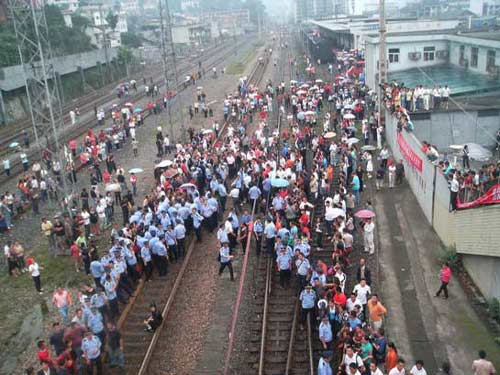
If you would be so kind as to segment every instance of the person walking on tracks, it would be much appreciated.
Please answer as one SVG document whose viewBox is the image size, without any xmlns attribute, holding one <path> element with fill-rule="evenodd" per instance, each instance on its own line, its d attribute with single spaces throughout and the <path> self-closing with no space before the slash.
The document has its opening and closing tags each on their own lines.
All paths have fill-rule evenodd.
<svg viewBox="0 0 500 375">
<path fill-rule="evenodd" d="M 444 299 L 448 299 L 448 285 L 451 279 L 451 270 L 447 261 L 442 266 L 440 273 L 440 277 L 441 285 L 435 296 L 439 297 L 442 291 L 444 294 Z"/>
<path fill-rule="evenodd" d="M 222 246 L 219 251 L 219 260 L 220 264 L 219 271 L 219 277 L 223 272 L 226 267 L 229 269 L 230 275 L 230 280 L 234 282 L 234 277 L 232 263 L 232 259 L 234 259 L 234 255 L 230 255 L 230 250 L 227 242 L 226 242 L 222 244 Z"/>
<path fill-rule="evenodd" d="M 82 342 L 82 350 L 86 368 L 88 374 L 92 374 L 95 367 L 98 375 L 101 375 L 102 373 L 101 348 L 102 344 L 100 339 L 91 332 L 93 331 L 88 331 L 85 337 Z"/>
<path fill-rule="evenodd" d="M 286 247 L 282 247 L 276 261 L 279 273 L 280 284 L 282 288 L 288 287 L 290 283 L 291 273 L 291 267 L 292 261 L 290 255 L 286 252 Z"/>
</svg>

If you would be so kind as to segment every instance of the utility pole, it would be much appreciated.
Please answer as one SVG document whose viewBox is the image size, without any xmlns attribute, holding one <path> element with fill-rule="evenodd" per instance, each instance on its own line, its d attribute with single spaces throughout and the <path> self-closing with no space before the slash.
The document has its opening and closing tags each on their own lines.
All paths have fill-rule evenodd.
<svg viewBox="0 0 500 375">
<path fill-rule="evenodd" d="M 103 15 L 102 6 L 102 4 L 99 4 L 99 12 L 100 22 L 101 24 L 97 27 L 102 31 L 102 35 L 104 51 L 106 64 L 106 73 L 110 73 L 111 77 L 111 81 L 115 81 L 114 80 L 112 69 L 110 69 L 110 64 L 108 51 L 108 47 L 106 30 L 106 26 L 105 19 Z"/>
<path fill-rule="evenodd" d="M 174 44 L 172 30 L 172 25 L 170 13 L 169 8 L 169 0 L 165 0 L 166 24 L 167 40 L 165 41 L 169 44 L 170 50 L 170 56 L 172 61 L 176 94 L 177 97 L 177 90 L 179 87 L 179 78 L 177 66 L 177 61 Z M 182 103 L 181 99 L 177 99 L 179 102 L 181 107 L 179 111 L 181 124 L 181 137 L 183 144 L 187 141 L 183 110 Z"/>
<path fill-rule="evenodd" d="M 379 0 L 379 78 L 378 82 L 379 86 L 378 92 L 378 104 L 379 114 L 378 119 L 379 125 L 385 125 L 385 115 L 383 107 L 383 97 L 384 95 L 383 86 L 387 81 L 387 64 L 386 41 L 386 31 L 385 8 L 385 0 Z"/>
<path fill-rule="evenodd" d="M 163 0 L 159 0 L 160 19 L 161 25 L 161 38 L 162 62 L 164 74 L 165 85 L 165 89 L 168 94 L 169 91 L 168 63 L 166 45 L 166 39 L 165 30 L 164 17 Z M 174 133 L 171 112 L 171 105 L 170 100 L 167 104 L 167 108 L 169 127 L 170 138 L 172 142 L 174 138 Z"/>
<path fill-rule="evenodd" d="M 17 44 L 25 82 L 33 128 L 39 150 L 41 151 L 41 139 L 46 138 L 46 148 L 52 155 L 54 161 L 58 162 L 61 168 L 61 183 L 57 187 L 61 190 L 57 196 L 60 205 L 63 210 L 67 210 L 70 216 L 72 215 L 69 205 L 69 191 L 66 181 L 66 160 L 62 155 L 62 149 L 59 142 L 59 131 L 64 125 L 59 89 L 56 81 L 57 76 L 52 64 L 53 55 L 48 36 L 48 30 L 43 3 L 36 0 L 9 0 L 9 8 L 12 15 Z"/>
</svg>

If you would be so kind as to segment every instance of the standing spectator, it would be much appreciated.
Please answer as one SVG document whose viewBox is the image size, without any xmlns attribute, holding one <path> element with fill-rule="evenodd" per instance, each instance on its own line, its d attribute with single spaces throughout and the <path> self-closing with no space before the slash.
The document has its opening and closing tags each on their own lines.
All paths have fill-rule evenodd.
<svg viewBox="0 0 500 375">
<path fill-rule="evenodd" d="M 467 144 L 466 143 L 463 147 L 462 152 L 462 158 L 463 168 L 466 169 L 470 169 L 470 162 L 469 153 L 469 149 Z"/>
<path fill-rule="evenodd" d="M 226 267 L 229 269 L 230 275 L 230 280 L 234 282 L 234 277 L 232 263 L 232 259 L 235 257 L 232 255 L 230 255 L 230 250 L 228 244 L 229 243 L 223 243 L 222 246 L 219 251 L 219 260 L 220 264 L 219 271 L 219 276 L 223 274 L 222 273 Z"/>
<path fill-rule="evenodd" d="M 440 271 L 440 277 L 441 285 L 435 296 L 439 297 L 442 291 L 444 294 L 443 298 L 448 300 L 448 285 L 451 279 L 451 270 L 447 261 L 442 266 L 441 270 Z"/>
<path fill-rule="evenodd" d="M 373 294 L 368 303 L 368 309 L 369 313 L 370 321 L 372 325 L 375 330 L 379 330 L 382 326 L 383 320 L 383 316 L 387 313 L 387 309 L 380 303 L 376 294 Z"/>
<path fill-rule="evenodd" d="M 28 158 L 27 154 L 25 152 L 21 152 L 20 157 L 23 167 L 24 172 L 27 172 L 29 167 Z"/>
<path fill-rule="evenodd" d="M 418 360 L 414 363 L 416 364 L 411 368 L 410 373 L 410 375 L 427 375 L 427 373 L 424 367 L 424 363 L 422 360 Z"/>
<path fill-rule="evenodd" d="M 405 361 L 400 357 L 397 362 L 396 366 L 389 371 L 388 375 L 405 375 Z"/>
<path fill-rule="evenodd" d="M 396 183 L 397 185 L 401 185 L 403 181 L 403 179 L 405 175 L 403 160 L 401 159 L 400 159 L 396 166 Z"/>
<path fill-rule="evenodd" d="M 123 339 L 115 324 L 111 320 L 106 323 L 108 331 L 108 345 L 107 345 L 109 357 L 109 363 L 111 368 L 117 367 L 121 370 L 124 370 L 123 340 Z"/>
<path fill-rule="evenodd" d="M 11 167 L 10 164 L 10 160 L 7 158 L 3 160 L 3 164 L 6 176 L 9 177 L 10 175 L 10 171 Z"/>
<path fill-rule="evenodd" d="M 457 208 L 457 198 L 460 187 L 459 180 L 458 182 L 457 174 L 455 173 L 450 183 L 450 212 L 455 212 Z"/>
<path fill-rule="evenodd" d="M 372 219 L 370 218 L 369 217 L 364 225 L 364 251 L 370 253 L 368 254 L 373 255 L 375 251 L 374 242 L 374 234 L 375 224 L 374 224 Z"/>
<path fill-rule="evenodd" d="M 43 267 L 38 265 L 38 264 L 33 257 L 27 258 L 28 270 L 33 280 L 35 287 L 35 288 L 39 294 L 43 294 L 43 290 L 41 286 L 41 283 L 40 270 L 43 270 Z"/>
<path fill-rule="evenodd" d="M 389 187 L 390 189 L 394 188 L 395 184 L 396 174 L 397 169 L 393 162 L 389 164 L 388 171 Z"/>
<path fill-rule="evenodd" d="M 487 354 L 484 350 L 480 350 L 478 354 L 479 355 L 479 359 L 473 361 L 472 368 L 473 372 L 474 370 L 474 375 L 491 375 L 496 374 L 496 370 L 494 366 L 491 362 L 486 359 Z"/>
<path fill-rule="evenodd" d="M 36 375 L 57 375 L 57 373 L 54 367 L 53 367 L 47 362 L 41 362 L 41 368 L 37 373 Z"/>
<path fill-rule="evenodd" d="M 69 308 L 72 302 L 70 293 L 62 288 L 58 287 L 55 292 L 52 298 L 52 302 L 54 306 L 58 309 L 59 313 L 61 316 L 65 325 L 67 325 L 70 323 L 69 312 Z"/>
<path fill-rule="evenodd" d="M 137 175 L 136 177 L 135 173 L 130 173 L 130 176 L 129 180 L 131 184 L 134 196 L 137 196 Z"/>
<path fill-rule="evenodd" d="M 328 315 L 327 315 L 323 317 L 318 329 L 319 333 L 318 332 L 321 343 L 324 350 L 328 349 L 330 345 L 333 340 L 333 334 L 331 324 L 330 324 Z"/>
</svg>

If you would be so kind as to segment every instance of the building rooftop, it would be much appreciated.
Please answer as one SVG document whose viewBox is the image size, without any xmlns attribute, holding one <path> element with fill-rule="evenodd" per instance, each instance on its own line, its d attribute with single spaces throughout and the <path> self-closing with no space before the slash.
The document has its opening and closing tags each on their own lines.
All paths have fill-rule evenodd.
<svg viewBox="0 0 500 375">
<path fill-rule="evenodd" d="M 484 31 L 486 32 L 480 32 L 460 33 L 456 35 L 467 38 L 473 38 L 478 39 L 489 40 L 500 41 L 500 31 L 492 31 L 488 32 Z"/>
<path fill-rule="evenodd" d="M 438 85 L 443 86 L 448 85 L 451 90 L 452 96 L 462 96 L 495 91 L 500 89 L 500 80 L 496 78 L 476 73 L 456 67 L 448 65 L 442 65 L 420 69 L 420 68 L 397 72 L 389 73 L 389 81 L 401 83 L 408 87 L 414 87 L 421 84 L 425 87 L 432 87 Z"/>
</svg>

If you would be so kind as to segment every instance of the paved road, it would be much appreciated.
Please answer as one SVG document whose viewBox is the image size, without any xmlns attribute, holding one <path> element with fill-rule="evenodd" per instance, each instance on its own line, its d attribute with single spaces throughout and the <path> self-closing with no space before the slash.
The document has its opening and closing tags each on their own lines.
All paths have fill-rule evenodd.
<svg viewBox="0 0 500 375">
<path fill-rule="evenodd" d="M 500 352 L 491 335 L 472 308 L 457 279 L 452 279 L 449 289 L 451 294 L 448 300 L 434 297 L 439 285 L 439 255 L 443 251 L 443 247 L 437 235 L 427 222 L 409 186 L 405 185 L 392 190 L 386 189 L 376 195 L 375 202 L 380 248 L 380 258 L 383 298 L 389 310 L 388 331 L 389 336 L 398 346 L 400 354 L 407 360 L 407 364 L 417 359 L 423 359 L 428 374 L 434 374 L 444 361 L 448 360 L 452 366 L 453 374 L 471 374 L 471 364 L 479 349 L 485 349 L 489 354 L 490 359 L 500 361 Z"/>
</svg>

